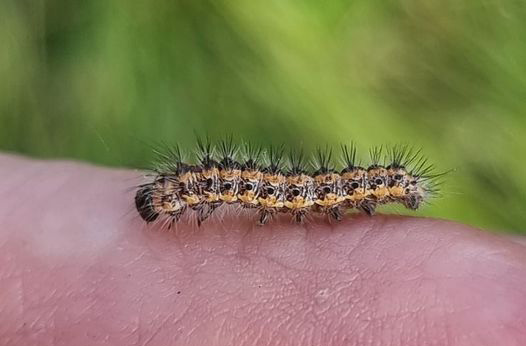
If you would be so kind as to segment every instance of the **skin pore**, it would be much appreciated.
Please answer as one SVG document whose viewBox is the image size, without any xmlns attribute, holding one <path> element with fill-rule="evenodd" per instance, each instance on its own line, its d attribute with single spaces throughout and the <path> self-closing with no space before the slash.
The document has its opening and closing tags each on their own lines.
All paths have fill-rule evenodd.
<svg viewBox="0 0 526 346">
<path fill-rule="evenodd" d="M 134 186 L 142 182 L 141 172 L 103 168 L 71 162 L 33 160 L 0 154 L 0 345 L 388 345 L 526 345 L 526 246 L 509 239 L 448 221 L 398 216 L 346 216 L 339 223 L 318 219 L 299 226 L 282 217 L 258 228 L 254 219 L 236 211 L 220 211 L 200 227 L 181 222 L 172 233 L 145 226 L 133 207 Z"/>
</svg>

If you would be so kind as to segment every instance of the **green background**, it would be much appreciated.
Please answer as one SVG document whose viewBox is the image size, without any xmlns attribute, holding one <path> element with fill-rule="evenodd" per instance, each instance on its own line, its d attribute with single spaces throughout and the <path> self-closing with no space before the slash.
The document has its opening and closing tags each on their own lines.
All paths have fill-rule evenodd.
<svg viewBox="0 0 526 346">
<path fill-rule="evenodd" d="M 443 195 L 419 214 L 452 219 L 495 230 L 520 232 L 526 230 L 526 163 L 526 3 L 522 1 L 413 0 L 297 1 L 274 0 L 156 1 L 103 0 L 79 1 L 0 0 L 0 149 L 42 157 L 79 159 L 114 166 L 146 167 L 152 158 L 151 143 L 164 142 L 194 146 L 194 131 L 217 136 L 232 133 L 239 138 L 311 149 L 317 145 L 334 144 L 356 140 L 363 158 L 371 145 L 405 142 L 421 148 L 441 170 L 454 169 L 443 188 Z"/>
</svg>

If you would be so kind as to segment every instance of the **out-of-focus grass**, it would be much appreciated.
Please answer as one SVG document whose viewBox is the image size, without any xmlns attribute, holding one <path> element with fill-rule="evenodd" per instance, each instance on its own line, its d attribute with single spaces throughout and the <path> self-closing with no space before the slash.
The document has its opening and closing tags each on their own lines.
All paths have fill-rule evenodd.
<svg viewBox="0 0 526 346">
<path fill-rule="evenodd" d="M 478 226 L 518 232 L 526 231 L 526 165 L 524 161 L 526 150 L 526 3 L 514 0 L 350 1 L 321 1 L 241 0 L 136 2 L 119 0 L 66 1 L 62 0 L 1 0 L 0 11 L 0 148 L 45 157 L 71 157 L 112 165 L 145 167 L 152 157 L 148 143 L 164 142 L 193 145 L 193 131 L 219 136 L 228 133 L 265 143 L 280 143 L 307 148 L 356 140 L 365 156 L 368 145 L 406 142 L 421 148 L 440 169 L 456 169 L 447 178 L 442 197 L 421 213 L 466 222 Z"/>
</svg>

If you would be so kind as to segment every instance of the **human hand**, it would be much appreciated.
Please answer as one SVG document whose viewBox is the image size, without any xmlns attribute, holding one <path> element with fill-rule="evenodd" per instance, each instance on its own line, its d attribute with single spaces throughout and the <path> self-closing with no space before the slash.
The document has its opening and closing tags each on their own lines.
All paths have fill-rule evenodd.
<svg viewBox="0 0 526 346">
<path fill-rule="evenodd" d="M 211 217 L 200 229 L 179 223 L 175 232 L 159 231 L 146 226 L 133 208 L 133 186 L 141 183 L 141 172 L 114 170 L 67 162 L 38 161 L 3 155 L 0 159 L 0 345 L 373 345 L 526 345 L 526 247 L 499 236 L 447 221 L 397 216 L 346 216 L 343 222 L 330 224 L 325 220 L 314 221 L 303 226 L 290 223 L 284 218 L 258 228 L 250 218 L 229 213 L 223 218 Z"/>
</svg>

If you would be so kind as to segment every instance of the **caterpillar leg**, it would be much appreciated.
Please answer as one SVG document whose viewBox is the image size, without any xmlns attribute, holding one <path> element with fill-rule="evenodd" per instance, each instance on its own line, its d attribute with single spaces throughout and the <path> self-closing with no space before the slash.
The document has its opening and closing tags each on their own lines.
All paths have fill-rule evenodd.
<svg viewBox="0 0 526 346">
<path fill-rule="evenodd" d="M 415 194 L 411 194 L 409 195 L 403 199 L 403 203 L 405 207 L 409 209 L 416 210 L 418 209 L 422 201 L 422 197 L 419 195 Z"/>
<path fill-rule="evenodd" d="M 197 213 L 197 220 L 198 226 L 201 226 L 202 222 L 206 220 L 222 203 L 204 203 L 199 205 L 196 209 Z"/>
<path fill-rule="evenodd" d="M 371 200 L 363 200 L 357 207 L 358 209 L 362 211 L 369 216 L 370 216 L 374 215 L 377 204 L 375 201 Z"/>
<path fill-rule="evenodd" d="M 319 214 L 323 214 L 328 216 L 329 218 L 337 221 L 341 221 L 343 217 L 344 212 L 341 205 L 329 206 L 324 206 L 316 205 L 313 207 L 313 211 Z"/>
<path fill-rule="evenodd" d="M 341 221 L 343 217 L 343 214 L 341 208 L 337 207 L 333 207 L 335 208 L 329 208 L 331 209 L 327 210 L 327 215 L 333 219 L 337 221 Z"/>
<path fill-rule="evenodd" d="M 169 213 L 172 218 L 173 223 L 174 223 L 180 220 L 181 217 L 185 212 L 187 208 L 185 205 L 184 207 L 179 210 Z"/>
<path fill-rule="evenodd" d="M 261 209 L 259 213 L 259 218 L 258 225 L 262 226 L 268 223 L 268 222 L 272 217 L 274 214 L 274 212 L 270 210 L 266 209 Z"/>
<path fill-rule="evenodd" d="M 307 210 L 298 210 L 293 213 L 293 220 L 298 224 L 303 224 L 303 223 L 305 219 L 306 213 L 307 215 Z"/>
</svg>

